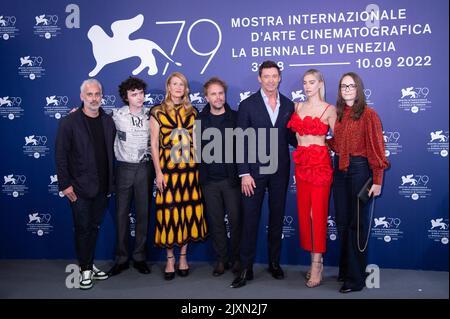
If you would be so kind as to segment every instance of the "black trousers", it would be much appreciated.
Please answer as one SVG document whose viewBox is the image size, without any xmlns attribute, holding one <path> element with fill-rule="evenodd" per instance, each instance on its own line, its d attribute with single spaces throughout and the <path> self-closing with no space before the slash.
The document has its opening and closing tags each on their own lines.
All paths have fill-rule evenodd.
<svg viewBox="0 0 450 319">
<path fill-rule="evenodd" d="M 350 163 L 347 171 L 340 171 L 338 168 L 338 156 L 334 157 L 334 172 L 333 193 L 336 216 L 336 222 L 340 244 L 339 276 L 345 279 L 345 284 L 351 288 L 361 288 L 365 286 L 367 259 L 367 248 L 363 253 L 359 250 L 357 242 L 357 195 L 360 189 L 371 175 L 371 171 L 368 164 L 367 158 L 359 156 L 354 156 L 350 157 Z M 369 215 L 367 211 L 368 205 L 365 206 L 360 203 L 359 230 L 359 248 L 364 248 L 367 236 L 369 221 Z"/>
<path fill-rule="evenodd" d="M 250 269 L 253 265 L 256 254 L 257 238 L 262 206 L 267 187 L 269 198 L 268 246 L 268 255 L 269 263 L 279 263 L 281 251 L 282 231 L 285 209 L 286 197 L 289 178 L 289 174 L 281 174 L 277 173 L 275 174 L 262 176 L 255 179 L 256 187 L 252 196 L 248 197 L 242 194 L 243 204 L 243 218 L 241 242 L 241 249 L 240 253 L 242 268 Z"/>
<path fill-rule="evenodd" d="M 239 246 L 241 231 L 241 205 L 240 186 L 230 186 L 229 181 L 225 179 L 221 181 L 212 181 L 202 186 L 206 209 L 208 227 L 213 241 L 213 246 L 216 256 L 216 260 L 225 263 L 239 261 Z M 228 239 L 229 237 L 231 246 L 228 253 Z M 230 232 L 228 237 L 227 230 L 227 223 L 229 226 Z"/>
<path fill-rule="evenodd" d="M 78 197 L 76 201 L 70 203 L 72 210 L 74 223 L 75 241 L 76 252 L 79 265 L 82 271 L 87 270 L 92 270 L 92 267 L 95 253 L 97 237 L 98 237 L 98 231 L 108 204 L 108 197 L 104 194 L 98 194 L 95 198 L 89 199 Z"/>
<path fill-rule="evenodd" d="M 147 239 L 149 223 L 149 212 L 153 183 L 155 176 L 153 163 L 150 161 L 141 163 L 133 163 L 117 162 L 116 169 L 116 225 L 117 229 L 116 258 L 115 262 L 120 264 L 129 261 L 129 255 L 130 217 L 130 210 L 133 198 L 136 212 L 134 249 L 132 255 L 133 260 L 138 262 L 146 260 L 147 252 Z"/>
</svg>

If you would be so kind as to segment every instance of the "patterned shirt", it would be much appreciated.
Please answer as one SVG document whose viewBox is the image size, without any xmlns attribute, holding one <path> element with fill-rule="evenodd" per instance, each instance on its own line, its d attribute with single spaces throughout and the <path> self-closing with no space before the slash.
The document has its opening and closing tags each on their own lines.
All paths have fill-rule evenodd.
<svg viewBox="0 0 450 319">
<path fill-rule="evenodd" d="M 339 170 L 348 170 L 350 156 L 362 156 L 367 158 L 370 167 L 373 173 L 373 182 L 378 185 L 382 185 L 383 179 L 383 173 L 385 169 L 389 167 L 389 163 L 385 156 L 385 149 L 381 122 L 377 114 L 373 109 L 366 107 L 359 120 L 352 120 L 352 108 L 346 105 L 341 122 L 336 121 L 332 139 L 327 140 L 328 145 L 339 155 Z"/>
<path fill-rule="evenodd" d="M 114 150 L 116 158 L 119 161 L 131 163 L 137 163 L 147 161 L 151 158 L 150 151 L 150 137 L 149 114 L 149 110 L 142 108 L 140 113 L 136 114 L 131 113 L 128 104 L 118 109 L 114 109 L 112 117 L 116 127 L 117 132 L 114 144 Z"/>
</svg>

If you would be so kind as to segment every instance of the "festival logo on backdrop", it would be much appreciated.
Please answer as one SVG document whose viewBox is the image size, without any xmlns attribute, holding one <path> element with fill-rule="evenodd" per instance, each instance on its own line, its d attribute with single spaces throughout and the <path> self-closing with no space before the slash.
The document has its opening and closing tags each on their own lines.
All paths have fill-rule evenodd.
<svg viewBox="0 0 450 319">
<path fill-rule="evenodd" d="M 3 40 L 8 40 L 12 38 L 14 38 L 19 34 L 19 30 L 16 26 L 16 24 L 17 20 L 15 16 L 0 13 L 0 34 Z"/>
<path fill-rule="evenodd" d="M 1 96 L 0 94 L 0 117 L 5 118 L 12 120 L 16 118 L 20 118 L 24 113 L 24 109 L 22 106 L 22 98 L 18 96 Z"/>
<path fill-rule="evenodd" d="M 115 109 L 120 106 L 117 106 L 116 104 L 116 100 L 117 102 L 116 96 L 112 94 L 104 94 L 102 97 L 101 102 L 101 106 L 107 114 L 111 114 L 113 109 Z"/>
<path fill-rule="evenodd" d="M 413 200 L 424 199 L 431 196 L 431 189 L 429 186 L 430 179 L 428 175 L 407 174 L 401 176 L 401 182 L 399 186 L 399 195 L 406 198 L 410 198 Z"/>
<path fill-rule="evenodd" d="M 327 234 L 328 238 L 332 241 L 334 241 L 336 240 L 338 235 L 336 222 L 334 216 L 328 216 L 327 223 Z"/>
<path fill-rule="evenodd" d="M 286 239 L 290 238 L 294 236 L 296 232 L 296 228 L 294 222 L 293 224 L 294 219 L 293 216 L 289 215 L 287 211 L 285 217 L 284 215 L 282 230 L 281 239 Z M 267 235 L 268 233 L 269 226 L 265 225 L 265 231 Z M 267 188 L 266 191 L 267 193 Z"/>
<path fill-rule="evenodd" d="M 430 134 L 430 138 L 427 144 L 427 151 L 430 153 L 434 154 L 439 155 L 442 157 L 447 157 L 448 155 L 448 148 L 449 132 L 447 129 L 446 131 L 442 130 L 438 130 L 428 133 Z"/>
<path fill-rule="evenodd" d="M 387 131 L 383 131 L 383 138 L 385 146 L 385 156 L 388 157 L 392 155 L 397 155 L 403 151 L 403 147 L 399 141 L 401 136 L 399 131 L 391 131 L 385 130 Z"/>
<path fill-rule="evenodd" d="M 55 174 L 49 176 L 50 183 L 47 186 L 49 194 L 51 194 L 55 196 L 58 196 L 62 198 L 65 196 L 60 190 L 59 192 L 58 183 L 58 179 L 57 174 Z"/>
<path fill-rule="evenodd" d="M 428 87 L 421 87 L 409 86 L 400 89 L 400 98 L 398 99 L 399 107 L 400 108 L 406 111 L 409 111 L 413 113 L 417 113 L 420 111 L 424 111 L 431 108 L 432 102 L 428 98 L 430 91 Z"/>
<path fill-rule="evenodd" d="M 155 105 L 161 104 L 164 100 L 165 98 L 165 94 L 160 92 L 159 93 L 155 92 L 152 92 L 145 94 L 144 102 L 144 106 L 147 107 L 151 107 Z"/>
<path fill-rule="evenodd" d="M 113 63 L 133 57 L 139 57 L 141 62 L 139 66 L 131 72 L 135 76 L 148 68 L 147 74 L 154 75 L 158 73 L 158 68 L 153 50 L 155 50 L 164 56 L 167 60 L 181 67 L 181 63 L 176 62 L 170 58 L 164 50 L 157 44 L 151 40 L 141 39 L 130 40 L 129 36 L 142 27 L 144 20 L 144 16 L 140 14 L 131 19 L 117 21 L 111 24 L 111 28 L 113 35 L 111 38 L 99 25 L 95 25 L 90 28 L 87 35 L 92 44 L 92 49 L 94 57 L 96 61 L 96 65 L 93 70 L 89 72 L 89 76 L 94 77 L 107 65 Z"/>
<path fill-rule="evenodd" d="M 58 120 L 65 116 L 69 113 L 70 109 L 70 107 L 68 104 L 69 100 L 68 96 L 62 95 L 50 95 L 45 97 L 45 101 L 44 112 L 45 115 Z"/>
<path fill-rule="evenodd" d="M 396 241 L 403 238 L 403 232 L 400 227 L 402 222 L 400 218 L 394 217 L 381 216 L 373 219 L 372 227 L 371 232 L 373 237 L 379 240 L 386 242 Z"/>
<path fill-rule="evenodd" d="M 28 214 L 26 227 L 27 231 L 40 237 L 46 235 L 50 234 L 53 230 L 53 227 L 50 222 L 52 215 L 49 213 L 41 213 L 35 212 L 37 213 L 32 213 Z"/>
<path fill-rule="evenodd" d="M 189 96 L 190 101 L 192 105 L 198 109 L 198 111 L 201 111 L 207 103 L 206 99 L 203 95 L 203 94 L 199 92 L 194 92 L 196 93 L 190 93 Z"/>
<path fill-rule="evenodd" d="M 8 196 L 11 196 L 15 198 L 22 196 L 27 193 L 28 193 L 28 188 L 26 185 L 26 181 L 27 179 L 25 175 L 12 174 L 8 174 L 3 176 L 4 181 L 2 185 L 2 193 L 3 193 Z"/>
<path fill-rule="evenodd" d="M 306 101 L 306 96 L 303 92 L 303 90 L 298 90 L 296 91 L 292 91 L 291 94 L 292 99 L 290 99 L 294 102 L 302 102 Z"/>
<path fill-rule="evenodd" d="M 286 214 L 283 220 L 282 235 L 282 239 L 289 238 L 293 237 L 295 235 L 296 231 L 295 224 L 293 223 L 294 219 L 293 216 L 292 216 L 287 213 Z"/>
<path fill-rule="evenodd" d="M 41 157 L 45 157 L 49 152 L 49 148 L 50 147 L 46 146 L 48 140 L 46 136 L 34 135 L 24 136 L 25 143 L 23 146 L 23 153 L 28 156 L 37 159 Z"/>
<path fill-rule="evenodd" d="M 169 55 L 163 48 L 153 41 L 143 38 L 130 40 L 130 35 L 142 27 L 144 20 L 144 16 L 141 13 L 133 18 L 126 20 L 119 20 L 112 23 L 111 28 L 113 35 L 111 38 L 100 25 L 93 25 L 89 30 L 87 36 L 91 43 L 93 54 L 96 64 L 94 68 L 89 72 L 89 76 L 94 77 L 106 66 L 133 57 L 139 57 L 140 63 L 131 73 L 136 75 L 147 69 L 147 74 L 151 76 L 160 73 L 154 53 L 154 50 L 164 57 L 165 65 L 161 73 L 162 76 L 167 73 L 169 66 L 174 66 L 179 67 L 183 64 L 171 58 L 177 50 L 177 55 L 182 56 L 192 61 L 199 57 L 205 62 L 199 74 L 203 74 L 210 64 L 221 46 L 222 40 L 222 33 L 220 27 L 215 21 L 208 19 L 198 19 L 191 23 L 185 20 L 154 21 L 156 25 L 161 26 L 161 30 L 167 38 L 173 38 L 173 44 Z M 214 47 L 209 51 L 203 51 L 194 45 L 198 41 Z M 175 25 L 179 28 L 177 33 L 168 33 L 165 26 Z M 211 25 L 214 29 L 214 33 L 198 33 L 199 29 L 204 32 L 209 30 Z M 181 39 L 187 43 L 187 47 L 178 48 Z"/>
<path fill-rule="evenodd" d="M 447 245 L 449 241 L 448 239 L 449 235 L 449 229 L 448 231 L 449 223 L 449 219 L 447 218 L 441 217 L 439 218 L 435 218 L 430 220 L 430 222 L 428 230 L 428 238 L 436 242 L 439 242 L 443 244 L 443 245 Z"/>
<path fill-rule="evenodd" d="M 18 72 L 19 76 L 33 80 L 40 78 L 45 74 L 45 69 L 43 66 L 43 62 L 44 60 L 42 56 L 37 56 L 27 55 L 19 57 L 19 61 Z"/>
<path fill-rule="evenodd" d="M 61 29 L 58 25 L 58 19 L 59 21 L 58 15 L 40 14 L 34 17 L 35 26 L 33 26 L 34 30 L 34 34 L 40 38 L 50 39 L 57 36 L 61 34 Z"/>
</svg>

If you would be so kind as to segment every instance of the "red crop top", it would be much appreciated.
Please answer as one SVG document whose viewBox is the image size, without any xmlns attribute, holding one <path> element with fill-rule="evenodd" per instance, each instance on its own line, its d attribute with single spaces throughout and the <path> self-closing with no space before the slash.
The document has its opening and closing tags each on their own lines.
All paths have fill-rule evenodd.
<svg viewBox="0 0 450 319">
<path fill-rule="evenodd" d="M 288 128 L 297 133 L 301 136 L 306 135 L 318 135 L 318 136 L 327 134 L 329 129 L 329 125 L 322 122 L 321 119 L 323 115 L 326 111 L 330 105 L 327 106 L 320 117 L 305 116 L 302 120 L 296 111 L 293 113 L 287 125 Z"/>
</svg>

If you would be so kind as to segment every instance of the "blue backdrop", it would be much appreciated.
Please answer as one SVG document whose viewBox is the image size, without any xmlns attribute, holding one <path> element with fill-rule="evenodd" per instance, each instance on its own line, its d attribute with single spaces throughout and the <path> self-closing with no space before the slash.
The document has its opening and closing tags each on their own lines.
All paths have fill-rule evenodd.
<svg viewBox="0 0 450 319">
<path fill-rule="evenodd" d="M 424 2 L 419 0 L 397 1 L 379 0 L 376 5 L 358 1 L 222 1 L 202 0 L 190 2 L 175 0 L 169 2 L 123 1 L 42 1 L 6 0 L 0 6 L 0 50 L 1 54 L 0 103 L 0 147 L 2 151 L 0 174 L 3 178 L 0 196 L 0 258 L 74 258 L 73 223 L 67 200 L 58 194 L 54 158 L 54 141 L 59 119 L 79 103 L 79 84 L 92 75 L 104 84 L 103 106 L 108 109 L 122 106 L 116 86 L 132 73 L 149 83 L 145 104 L 149 107 L 163 100 L 164 82 L 170 72 L 181 71 L 189 80 L 192 104 L 201 110 L 205 103 L 201 84 L 211 76 L 221 76 L 229 85 L 228 102 L 236 110 L 241 100 L 258 89 L 257 65 L 267 58 L 278 62 L 283 71 L 280 91 L 297 102 L 304 99 L 301 76 L 310 67 L 319 68 L 325 75 L 328 102 L 335 104 L 339 77 L 346 71 L 355 71 L 363 77 L 368 104 L 378 112 L 383 124 L 386 153 L 392 167 L 386 172 L 382 196 L 377 200 L 370 238 L 369 261 L 382 267 L 448 270 L 448 1 L 435 1 L 424 10 Z M 282 263 L 305 264 L 308 256 L 299 246 L 294 177 L 289 186 L 283 237 Z M 97 258 L 112 259 L 115 239 L 113 219 L 115 206 L 111 203 L 99 236 Z M 326 263 L 336 265 L 339 246 L 331 203 Z M 266 262 L 267 207 L 265 203 L 259 235 L 257 261 Z M 212 245 L 208 242 L 190 245 L 191 260 L 212 260 Z M 161 251 L 149 244 L 150 260 L 160 260 Z M 154 213 L 152 209 L 149 242 L 153 243 Z"/>
</svg>

